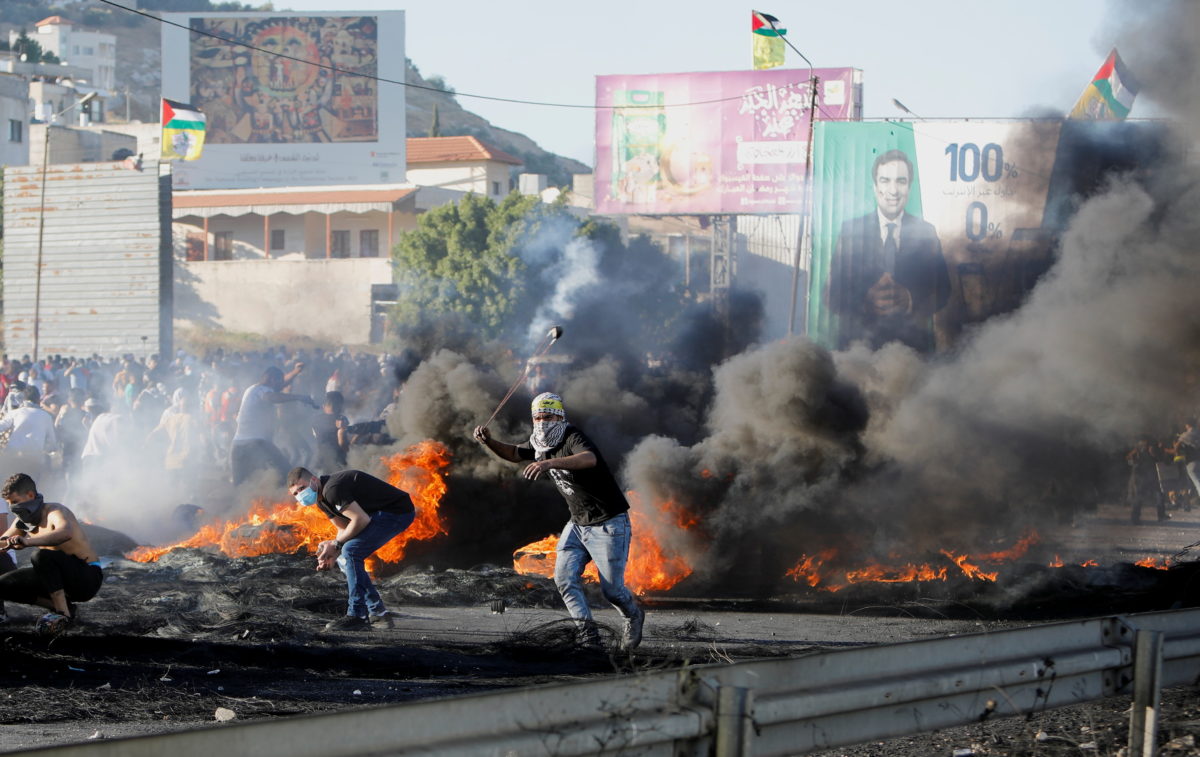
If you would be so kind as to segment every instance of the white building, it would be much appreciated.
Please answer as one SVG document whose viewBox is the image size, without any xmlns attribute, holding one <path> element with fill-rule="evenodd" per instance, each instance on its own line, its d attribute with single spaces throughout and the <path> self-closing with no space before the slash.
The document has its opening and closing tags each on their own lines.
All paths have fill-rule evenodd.
<svg viewBox="0 0 1200 757">
<path fill-rule="evenodd" d="M 473 192 L 499 201 L 511 190 L 511 169 L 522 161 L 472 137 L 408 138 L 406 185 L 377 185 L 174 191 L 173 196 L 175 255 L 175 324 L 183 328 L 207 327 L 266 334 L 303 333 L 353 344 L 378 340 L 387 303 L 396 297 L 390 254 L 400 232 L 416 228 L 419 214 Z M 158 148 L 144 132 L 139 149 L 151 161 Z"/>
<path fill-rule="evenodd" d="M 20 166 L 29 164 L 29 146 L 28 83 L 23 77 L 10 74 L 0 73 L 0 166 Z"/>
<path fill-rule="evenodd" d="M 511 168 L 524 164 L 520 159 L 484 143 L 472 136 L 412 138 L 407 139 L 407 181 L 413 184 L 426 187 L 438 187 L 482 195 L 498 201 L 515 188 Z"/>
<path fill-rule="evenodd" d="M 92 74 L 88 83 L 99 89 L 111 90 L 115 87 L 116 43 L 115 35 L 79 29 L 62 16 L 51 16 L 36 23 L 37 32 L 33 37 L 44 50 L 54 53 L 60 60 L 72 66 L 88 69 Z M 16 41 L 19 31 L 10 31 L 10 45 Z"/>
</svg>

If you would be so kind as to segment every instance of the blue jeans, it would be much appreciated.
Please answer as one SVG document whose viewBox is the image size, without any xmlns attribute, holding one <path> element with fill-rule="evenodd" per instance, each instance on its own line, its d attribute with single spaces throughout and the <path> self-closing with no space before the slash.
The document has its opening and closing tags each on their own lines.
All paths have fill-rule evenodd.
<svg viewBox="0 0 1200 757">
<path fill-rule="evenodd" d="M 412 524 L 416 513 L 398 514 L 386 512 L 377 512 L 370 515 L 370 521 L 365 529 L 344 544 L 336 562 L 346 576 L 348 592 L 348 602 L 347 615 L 364 618 L 368 615 L 382 615 L 387 610 L 364 566 L 365 559 Z"/>
<path fill-rule="evenodd" d="M 599 574 L 602 594 L 623 616 L 629 617 L 636 613 L 637 605 L 632 594 L 625 585 L 624 576 L 631 536 L 631 528 L 628 514 L 624 513 L 599 524 L 591 526 L 580 526 L 571 521 L 566 524 L 558 540 L 555 570 L 555 583 L 571 616 L 579 621 L 589 621 L 593 618 L 582 587 L 582 576 L 588 562 L 594 560 Z"/>
</svg>

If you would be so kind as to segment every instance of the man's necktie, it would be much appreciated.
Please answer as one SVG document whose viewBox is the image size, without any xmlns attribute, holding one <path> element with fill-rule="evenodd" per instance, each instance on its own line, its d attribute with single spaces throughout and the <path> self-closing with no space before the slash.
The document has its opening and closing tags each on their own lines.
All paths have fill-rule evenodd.
<svg viewBox="0 0 1200 757">
<path fill-rule="evenodd" d="M 897 224 L 893 223 L 886 223 L 887 235 L 883 245 L 884 268 L 886 272 L 895 274 L 896 259 L 898 248 L 895 233 Z"/>
</svg>

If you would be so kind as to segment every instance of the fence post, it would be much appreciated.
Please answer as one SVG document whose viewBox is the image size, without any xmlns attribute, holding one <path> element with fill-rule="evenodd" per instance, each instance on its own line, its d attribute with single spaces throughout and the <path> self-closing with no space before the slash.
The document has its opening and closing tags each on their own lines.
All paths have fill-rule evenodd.
<svg viewBox="0 0 1200 757">
<path fill-rule="evenodd" d="M 1131 710 L 1128 757 L 1153 757 L 1156 753 L 1158 711 L 1160 700 L 1164 633 L 1160 631 L 1137 630 L 1135 638 L 1134 677 L 1134 696 Z"/>
<path fill-rule="evenodd" d="M 747 757 L 752 754 L 751 739 L 753 735 L 752 715 L 753 689 L 733 686 L 719 686 L 717 693 L 715 752 L 716 757 Z"/>
</svg>

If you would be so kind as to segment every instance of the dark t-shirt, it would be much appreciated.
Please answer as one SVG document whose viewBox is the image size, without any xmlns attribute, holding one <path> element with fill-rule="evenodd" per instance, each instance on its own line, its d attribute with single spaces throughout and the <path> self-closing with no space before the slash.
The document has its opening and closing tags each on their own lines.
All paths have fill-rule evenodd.
<svg viewBox="0 0 1200 757">
<path fill-rule="evenodd" d="M 378 512 L 389 512 L 397 514 L 414 513 L 414 506 L 408 494 L 386 482 L 362 471 L 349 469 L 326 476 L 321 476 L 322 490 L 317 503 L 325 513 L 335 516 L 340 516 L 342 511 L 351 503 L 357 503 L 368 515 Z"/>
<path fill-rule="evenodd" d="M 318 454 L 325 456 L 329 461 L 335 462 L 340 465 L 346 465 L 346 453 L 338 443 L 338 433 L 339 423 L 343 428 L 349 425 L 347 417 L 343 415 L 337 415 L 322 413 L 313 421 L 312 430 L 317 443 Z"/>
<path fill-rule="evenodd" d="M 528 441 L 516 446 L 519 456 L 526 460 L 557 459 L 587 451 L 596 455 L 596 466 L 588 469 L 578 470 L 551 469 L 547 472 L 567 503 L 572 519 L 577 525 L 592 526 L 629 511 L 628 503 L 599 450 L 585 434 L 574 426 L 568 425 L 561 444 L 544 455 L 538 455 Z"/>
</svg>

